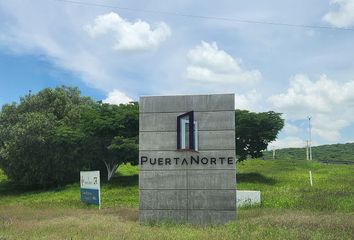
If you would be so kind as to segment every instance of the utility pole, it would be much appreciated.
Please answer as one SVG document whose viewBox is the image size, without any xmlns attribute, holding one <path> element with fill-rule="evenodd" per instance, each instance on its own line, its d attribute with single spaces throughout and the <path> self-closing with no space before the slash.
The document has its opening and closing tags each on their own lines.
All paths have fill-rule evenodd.
<svg viewBox="0 0 354 240">
<path fill-rule="evenodd" d="M 306 140 L 306 160 L 309 160 L 309 140 Z"/>
<path fill-rule="evenodd" d="M 273 160 L 275 160 L 276 156 L 276 154 L 274 146 L 272 146 L 273 154 Z"/>
<path fill-rule="evenodd" d="M 309 123 L 308 121 L 309 127 L 309 144 L 308 142 L 309 150 L 309 160 L 312 160 L 312 151 L 311 147 L 312 143 L 311 134 L 311 118 L 309 115 L 308 119 Z"/>
</svg>

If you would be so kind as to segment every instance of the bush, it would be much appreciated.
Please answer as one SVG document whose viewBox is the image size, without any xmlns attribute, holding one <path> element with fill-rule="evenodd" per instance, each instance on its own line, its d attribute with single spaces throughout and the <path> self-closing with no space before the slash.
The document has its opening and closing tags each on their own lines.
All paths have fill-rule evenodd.
<svg viewBox="0 0 354 240">
<path fill-rule="evenodd" d="M 87 164 L 81 156 L 82 152 L 81 143 L 83 135 L 78 127 L 80 122 L 80 117 L 85 108 L 95 103 L 89 98 L 81 97 L 78 88 L 59 87 L 55 89 L 45 89 L 34 95 L 29 94 L 21 99 L 19 104 L 16 103 L 4 105 L 0 114 L 0 165 L 9 179 L 21 185 L 30 186 L 52 186 L 64 184 L 76 181 L 79 177 L 79 171 L 83 169 Z"/>
</svg>

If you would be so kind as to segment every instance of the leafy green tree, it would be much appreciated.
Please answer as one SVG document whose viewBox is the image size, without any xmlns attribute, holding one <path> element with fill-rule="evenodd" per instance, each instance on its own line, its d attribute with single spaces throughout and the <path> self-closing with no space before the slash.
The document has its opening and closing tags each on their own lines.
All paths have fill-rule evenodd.
<svg viewBox="0 0 354 240">
<path fill-rule="evenodd" d="M 262 156 L 262 151 L 266 149 L 269 142 L 276 140 L 277 135 L 284 125 L 284 121 L 281 117 L 281 113 L 276 113 L 272 111 L 256 113 L 245 110 L 235 110 L 236 141 L 236 154 L 238 158 L 238 161 L 242 161 L 249 157 L 253 158 L 257 158 Z"/>
<path fill-rule="evenodd" d="M 81 125 L 82 131 L 86 133 L 83 144 L 85 149 L 85 156 L 91 163 L 91 168 L 100 169 L 104 178 L 106 176 L 108 181 L 109 181 L 119 166 L 121 164 L 129 162 L 133 165 L 138 164 L 138 143 L 139 121 L 139 112 L 137 103 L 131 103 L 127 104 L 114 105 L 104 104 L 98 104 L 86 110 L 83 115 L 81 121 Z"/>
<path fill-rule="evenodd" d="M 130 163 L 133 165 L 137 165 L 138 163 L 138 158 L 139 156 L 138 149 L 139 151 L 137 135 L 136 137 L 128 138 L 121 136 L 116 136 L 112 141 L 112 143 L 108 146 L 108 150 L 112 152 L 114 157 L 108 160 L 108 159 L 104 161 L 107 171 L 108 176 L 107 177 L 108 181 L 110 180 L 113 175 L 116 171 L 120 164 L 125 163 Z"/>
<path fill-rule="evenodd" d="M 0 113 L 0 166 L 9 178 L 19 184 L 27 186 L 50 186 L 63 184 L 75 181 L 78 177 L 78 172 L 86 165 L 80 156 L 82 152 L 80 147 L 83 135 L 79 130 L 80 116 L 84 108 L 95 103 L 89 98 L 80 96 L 78 88 L 60 87 L 54 89 L 47 88 L 34 95 L 29 94 L 21 99 L 19 104 L 14 103 L 4 105 Z"/>
</svg>

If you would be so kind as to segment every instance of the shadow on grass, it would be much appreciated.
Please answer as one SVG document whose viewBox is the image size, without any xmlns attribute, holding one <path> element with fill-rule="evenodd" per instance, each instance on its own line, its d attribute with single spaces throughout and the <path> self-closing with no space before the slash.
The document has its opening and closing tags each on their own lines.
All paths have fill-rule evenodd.
<svg viewBox="0 0 354 240">
<path fill-rule="evenodd" d="M 13 196 L 26 194 L 33 193 L 38 193 L 50 191 L 54 191 L 55 192 L 65 190 L 66 186 L 46 187 L 38 186 L 28 186 L 20 185 L 10 181 L 8 181 L 0 183 L 0 195 L 3 196 Z"/>
<path fill-rule="evenodd" d="M 272 178 L 268 177 L 265 176 L 259 173 L 253 172 L 249 173 L 237 173 L 236 178 L 238 183 L 258 183 L 270 185 L 274 185 L 276 182 L 276 180 Z"/>
<path fill-rule="evenodd" d="M 7 182 L 1 182 L 0 185 L 0 196 L 17 195 L 19 195 L 21 193 L 21 189 L 18 188 L 18 186 L 10 182 L 6 181 Z"/>
<path fill-rule="evenodd" d="M 139 181 L 139 175 L 132 175 L 130 176 L 114 176 L 108 184 L 108 185 L 115 186 L 119 186 L 123 187 L 128 186 L 137 186 Z"/>
<path fill-rule="evenodd" d="M 5 182 L 0 182 L 0 196 L 12 196 L 28 194 L 36 193 L 49 192 L 47 191 L 57 192 L 66 190 L 69 187 L 74 185 L 78 187 L 79 188 L 80 187 L 78 183 L 69 184 L 61 186 L 46 187 L 38 186 L 27 186 L 19 185 L 13 182 L 9 181 L 3 181 Z M 110 182 L 103 182 L 104 185 L 108 185 L 110 187 L 119 187 L 138 186 L 138 175 L 133 175 L 131 176 L 116 176 L 112 178 Z"/>
</svg>

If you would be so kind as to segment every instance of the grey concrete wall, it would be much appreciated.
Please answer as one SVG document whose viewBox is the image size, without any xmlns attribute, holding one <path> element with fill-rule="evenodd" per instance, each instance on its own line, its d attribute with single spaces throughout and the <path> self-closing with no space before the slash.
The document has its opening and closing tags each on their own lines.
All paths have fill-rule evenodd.
<svg viewBox="0 0 354 240">
<path fill-rule="evenodd" d="M 201 224 L 210 224 L 225 223 L 236 218 L 236 204 L 235 141 L 234 94 L 215 94 L 213 95 L 162 96 L 140 98 L 139 147 L 139 159 L 144 156 L 152 160 L 140 164 L 139 187 L 139 217 L 141 221 L 157 221 L 161 220 L 179 222 L 185 222 Z M 194 117 L 198 123 L 199 139 L 199 151 L 181 151 L 176 149 L 177 141 L 177 116 L 189 111 L 194 111 Z M 180 163 L 182 159 L 189 159 L 191 156 L 210 159 L 206 164 L 175 164 L 171 159 L 179 158 Z M 166 158 L 170 159 L 172 164 L 163 164 Z M 230 161 L 226 160 L 231 157 Z M 213 158 L 213 162 L 209 161 Z"/>
<path fill-rule="evenodd" d="M 204 112 L 194 112 L 194 118 L 199 119 L 198 123 L 198 127 L 199 131 L 205 131 L 212 130 L 210 131 L 223 130 L 229 130 L 230 127 L 235 120 L 235 111 L 234 110 L 230 111 Z M 165 113 L 161 114 L 151 113 L 140 113 L 140 123 L 139 127 L 140 131 L 149 132 L 147 131 L 159 132 L 157 131 L 172 132 L 176 132 L 176 114 L 180 115 L 186 112 L 180 112 L 178 113 Z M 218 123 L 217 125 L 214 123 Z"/>
<path fill-rule="evenodd" d="M 234 150 L 235 146 L 229 139 L 235 139 L 235 134 L 234 130 L 213 131 L 209 130 L 210 131 L 199 131 L 199 151 L 208 150 Z M 167 151 L 176 149 L 176 144 L 177 132 L 142 132 L 141 130 L 139 137 L 139 146 L 140 150 L 156 150 Z"/>
</svg>

